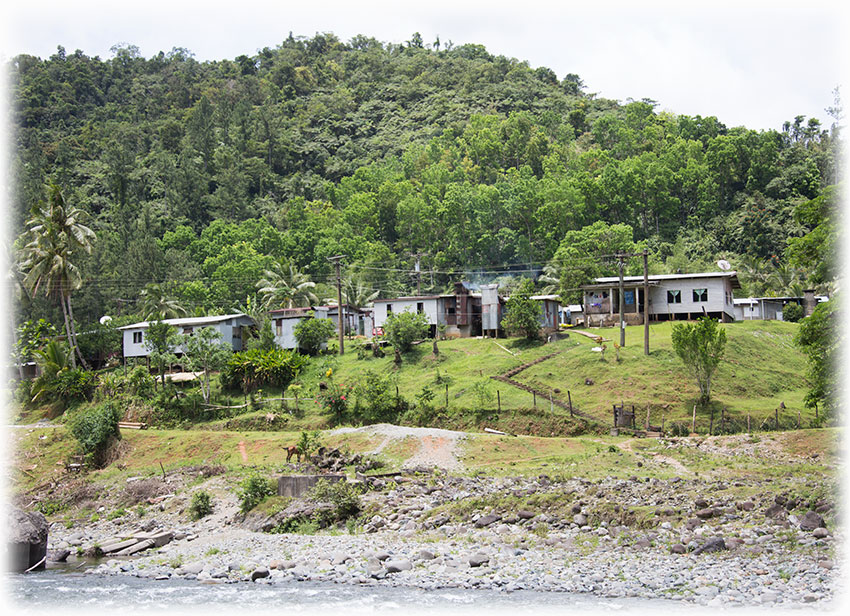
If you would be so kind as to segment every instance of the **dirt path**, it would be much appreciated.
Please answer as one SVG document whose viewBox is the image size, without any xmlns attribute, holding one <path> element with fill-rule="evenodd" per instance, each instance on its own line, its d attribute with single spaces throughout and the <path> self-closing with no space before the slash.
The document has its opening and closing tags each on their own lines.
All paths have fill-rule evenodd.
<svg viewBox="0 0 850 616">
<path fill-rule="evenodd" d="M 635 452 L 631 445 L 636 439 L 632 438 L 624 441 L 618 445 L 623 450 L 633 454 L 645 458 L 643 459 L 654 463 L 658 463 L 671 466 L 677 470 L 680 474 L 687 475 L 694 474 L 678 460 L 674 458 L 653 452 Z"/>
<path fill-rule="evenodd" d="M 391 442 L 415 436 L 419 441 L 419 448 L 413 455 L 404 462 L 404 467 L 432 466 L 451 471 L 458 471 L 462 469 L 463 465 L 458 458 L 459 450 L 459 442 L 466 437 L 466 433 L 462 432 L 432 428 L 421 428 L 401 426 L 397 426 L 390 424 L 377 424 L 358 428 L 341 428 L 334 430 L 332 434 L 359 432 L 384 437 L 382 442 L 370 453 L 378 453 L 388 446 Z"/>
</svg>

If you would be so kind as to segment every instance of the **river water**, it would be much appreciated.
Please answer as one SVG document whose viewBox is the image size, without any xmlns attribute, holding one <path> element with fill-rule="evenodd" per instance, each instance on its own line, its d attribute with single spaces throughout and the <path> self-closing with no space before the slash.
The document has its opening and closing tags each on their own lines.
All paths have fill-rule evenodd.
<svg viewBox="0 0 850 616">
<path fill-rule="evenodd" d="M 384 586 L 361 586 L 311 582 L 298 582 L 267 584 L 237 583 L 207 583 L 180 579 L 156 581 L 128 576 L 106 576 L 82 573 L 68 568 L 51 568 L 45 571 L 26 574 L 8 574 L 4 577 L 6 599 L 16 614 L 108 612 L 116 616 L 126 612 L 229 613 L 241 611 L 336 615 L 385 613 L 389 611 L 406 615 L 427 612 L 492 615 L 532 613 L 536 616 L 571 613 L 644 612 L 648 613 L 693 611 L 692 607 L 672 600 L 626 599 L 609 599 L 577 594 L 520 591 L 509 593 L 470 589 L 425 590 Z"/>
</svg>

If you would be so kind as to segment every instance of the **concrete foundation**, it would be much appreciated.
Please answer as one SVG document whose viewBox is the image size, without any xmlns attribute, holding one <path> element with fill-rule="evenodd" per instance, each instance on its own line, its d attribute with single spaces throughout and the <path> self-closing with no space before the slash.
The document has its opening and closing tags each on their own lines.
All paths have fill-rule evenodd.
<svg viewBox="0 0 850 616">
<path fill-rule="evenodd" d="M 325 475 L 282 476 L 278 478 L 277 496 L 282 496 L 296 498 L 300 497 L 317 484 L 319 480 L 325 480 L 332 483 L 346 480 L 346 476 L 337 474 L 329 474 Z"/>
</svg>

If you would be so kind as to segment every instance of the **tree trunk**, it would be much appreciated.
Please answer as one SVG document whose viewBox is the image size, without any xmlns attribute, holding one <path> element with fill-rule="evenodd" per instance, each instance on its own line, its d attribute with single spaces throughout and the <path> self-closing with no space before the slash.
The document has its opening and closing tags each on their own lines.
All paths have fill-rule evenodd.
<svg viewBox="0 0 850 616">
<path fill-rule="evenodd" d="M 65 297 L 64 292 L 60 292 L 60 301 L 62 308 L 65 326 L 66 334 L 70 350 L 70 356 L 72 368 L 76 370 L 76 361 L 74 353 L 74 347 L 69 322 L 69 318 L 67 309 L 67 305 L 65 302 Z"/>
<path fill-rule="evenodd" d="M 73 340 L 74 347 L 80 359 L 82 365 L 85 370 L 89 370 L 89 366 L 82 355 L 78 345 L 71 303 L 71 295 L 70 292 L 67 296 L 67 302 L 71 333 Z"/>
</svg>

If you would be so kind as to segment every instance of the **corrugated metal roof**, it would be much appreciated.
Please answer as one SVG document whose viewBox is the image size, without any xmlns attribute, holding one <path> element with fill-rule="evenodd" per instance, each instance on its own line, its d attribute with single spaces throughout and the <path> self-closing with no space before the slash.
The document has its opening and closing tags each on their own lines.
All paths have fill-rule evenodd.
<svg viewBox="0 0 850 616">
<path fill-rule="evenodd" d="M 235 318 L 248 316 L 243 313 L 236 313 L 238 314 L 221 315 L 201 317 L 188 317 L 162 320 L 162 322 L 178 327 L 183 326 L 208 325 L 221 322 Z M 157 321 L 145 321 L 117 328 L 120 330 L 146 328 L 152 323 Z"/>
</svg>

